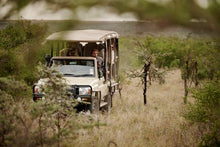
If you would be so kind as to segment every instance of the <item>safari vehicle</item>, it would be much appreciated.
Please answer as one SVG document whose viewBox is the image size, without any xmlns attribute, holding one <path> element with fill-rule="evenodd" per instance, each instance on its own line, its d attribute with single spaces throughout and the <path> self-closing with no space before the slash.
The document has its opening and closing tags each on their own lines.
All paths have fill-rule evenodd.
<svg viewBox="0 0 220 147">
<path fill-rule="evenodd" d="M 92 113 L 96 113 L 103 107 L 107 108 L 108 112 L 112 106 L 112 98 L 116 91 L 120 91 L 119 85 L 120 81 L 118 74 L 119 64 L 119 49 L 118 42 L 119 34 L 113 31 L 99 30 L 74 30 L 72 31 L 64 31 L 51 34 L 46 40 L 51 46 L 51 53 L 45 57 L 47 62 L 46 66 L 51 67 L 56 65 L 57 69 L 63 76 L 66 80 L 68 86 L 71 87 L 70 91 L 72 92 L 73 98 L 79 101 L 83 102 L 89 102 L 89 106 L 88 108 Z M 41 99 L 43 96 L 43 94 L 39 93 L 40 81 L 33 86 L 33 100 L 35 101 Z M 103 62 L 100 73 L 99 70 L 97 58 L 91 57 L 91 53 L 93 49 L 97 49 L 99 51 L 99 55 L 103 60 Z M 74 55 L 68 55 L 68 51 L 72 51 L 74 47 Z M 69 49 L 71 45 L 72 49 Z"/>
</svg>

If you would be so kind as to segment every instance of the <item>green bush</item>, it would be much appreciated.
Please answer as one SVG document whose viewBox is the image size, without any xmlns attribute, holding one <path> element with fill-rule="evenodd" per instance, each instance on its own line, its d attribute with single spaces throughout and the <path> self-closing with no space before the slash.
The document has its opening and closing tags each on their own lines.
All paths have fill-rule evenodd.
<svg viewBox="0 0 220 147">
<path fill-rule="evenodd" d="M 12 77 L 4 77 L 0 78 L 0 90 L 4 91 L 5 92 L 9 95 L 13 97 L 12 98 L 16 101 L 19 101 L 27 97 L 27 96 L 31 97 L 31 88 L 28 86 L 27 85 L 24 81 L 20 81 L 16 80 Z"/>
<path fill-rule="evenodd" d="M 46 26 L 44 25 L 40 25 L 31 23 L 31 21 L 24 20 L 21 20 L 17 21 L 13 24 L 8 25 L 5 29 L 1 30 L 0 31 L 0 49 L 3 49 L 8 50 L 13 49 L 22 44 L 34 38 L 38 38 L 45 34 L 46 28 Z"/>
<path fill-rule="evenodd" d="M 198 64 L 198 78 L 201 79 L 206 79 L 208 78 L 212 80 L 214 79 L 218 79 L 219 77 L 218 72 L 220 69 L 220 58 L 219 45 L 214 41 L 216 40 L 204 39 L 200 39 L 188 38 L 184 39 L 175 37 L 157 37 L 147 36 L 146 38 L 138 39 L 138 41 L 143 46 L 141 47 L 136 46 L 136 52 L 140 52 L 144 49 L 149 51 L 149 53 L 154 55 L 155 59 L 154 63 L 155 63 L 157 67 L 162 68 L 166 67 L 170 68 L 174 67 L 181 68 L 185 68 L 185 62 L 189 60 L 190 70 L 189 76 L 193 76 L 194 64 L 196 61 Z M 139 58 L 138 60 L 144 60 L 140 58 Z"/>
<path fill-rule="evenodd" d="M 13 113 L 13 109 L 11 108 L 14 102 L 12 96 L 11 96 L 5 92 L 0 89 L 0 139 L 0 146 L 5 146 L 12 145 L 11 143 L 13 139 L 12 140 L 11 132 L 13 132 L 15 127 L 13 123 L 14 121 Z"/>
<path fill-rule="evenodd" d="M 46 66 L 41 65 L 39 73 L 45 73 L 43 74 L 46 79 L 42 88 L 42 92 L 45 92 L 45 99 L 36 103 L 31 100 L 31 88 L 24 81 L 20 81 L 16 80 L 12 77 L 1 77 L 0 80 L 0 142 L 0 146 L 26 146 L 51 145 L 60 144 L 65 138 L 67 136 L 73 133 L 73 128 L 78 129 L 73 127 L 73 124 L 76 118 L 74 106 L 77 104 L 74 99 L 67 96 L 66 91 L 66 84 L 63 83 L 63 79 L 61 75 L 57 73 L 54 69 L 45 67 Z M 30 99 L 25 99 L 28 97 Z"/>
<path fill-rule="evenodd" d="M 183 116 L 189 120 L 194 123 L 197 123 L 200 127 L 204 135 L 202 136 L 202 140 L 200 144 L 200 146 L 219 146 L 220 144 L 220 82 L 214 82 L 206 84 L 203 88 L 193 90 L 193 96 L 195 99 L 195 103 L 188 104 L 185 115 Z"/>
<path fill-rule="evenodd" d="M 0 67 L 1 71 L 0 73 L 0 77 L 3 77 L 12 75 L 16 75 L 19 68 L 16 60 L 17 60 L 15 55 L 12 52 L 8 51 L 1 51 L 0 49 Z"/>
<path fill-rule="evenodd" d="M 1 67 L 0 77 L 4 77 L 11 76 L 15 77 L 18 80 L 23 80 L 29 84 L 27 85 L 32 85 L 36 80 L 35 74 L 36 70 L 36 65 L 37 65 L 39 61 L 44 61 L 44 56 L 46 51 L 43 47 L 42 44 L 46 30 L 46 26 L 39 23 L 37 24 L 30 21 L 21 20 L 19 21 L 15 21 L 17 22 L 11 24 L 4 29 L 0 30 L 0 69 Z"/>
<path fill-rule="evenodd" d="M 73 130 L 69 130 L 74 120 L 75 112 L 76 112 L 74 106 L 78 105 L 77 104 L 77 101 L 71 97 L 67 95 L 67 91 L 68 87 L 64 81 L 66 80 L 64 79 L 63 79 L 62 75 L 58 73 L 55 69 L 46 67 L 40 64 L 38 67 L 39 73 L 42 73 L 44 79 L 44 83 L 43 85 L 39 85 L 41 89 L 42 93 L 44 93 L 44 97 L 41 101 L 37 101 L 37 102 L 36 106 L 33 106 L 32 116 L 33 115 L 38 119 L 39 125 L 39 129 L 38 131 L 40 135 L 38 135 L 40 144 L 43 146 L 43 144 L 47 143 L 48 144 L 50 140 L 57 141 L 59 147 L 62 140 Z M 49 131 L 47 130 L 53 130 L 54 128 L 53 135 L 52 133 L 48 133 Z M 68 94 L 71 95 L 71 93 Z"/>
</svg>

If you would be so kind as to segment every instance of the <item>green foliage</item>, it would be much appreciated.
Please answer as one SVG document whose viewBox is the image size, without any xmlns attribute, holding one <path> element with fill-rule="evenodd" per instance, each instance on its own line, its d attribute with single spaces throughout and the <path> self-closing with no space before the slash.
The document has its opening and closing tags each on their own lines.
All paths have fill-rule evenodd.
<svg viewBox="0 0 220 147">
<path fill-rule="evenodd" d="M 11 76 L 12 76 L 19 80 L 25 80 L 29 85 L 33 84 L 33 81 L 36 81 L 36 78 L 34 74 L 36 71 L 35 65 L 40 61 L 42 61 L 46 51 L 42 49 L 44 48 L 41 44 L 42 40 L 43 40 L 46 28 L 47 27 L 43 24 L 37 23 L 33 23 L 30 21 L 20 20 L 11 24 L 4 29 L 0 30 L 0 69 L 1 67 L 0 77 Z"/>
<path fill-rule="evenodd" d="M 136 72 L 132 72 L 131 76 L 137 77 L 137 76 L 142 78 L 142 83 L 145 83 L 146 78 L 146 74 L 147 75 L 149 79 L 148 81 L 150 85 L 152 81 L 158 80 L 160 84 L 161 84 L 165 83 L 164 74 L 164 72 L 158 70 L 158 68 L 154 65 L 156 65 L 155 63 L 156 59 L 163 55 L 158 54 L 154 54 L 154 51 L 153 53 L 151 49 L 150 51 L 150 46 L 151 42 L 144 42 L 143 44 L 139 41 L 137 41 L 136 44 L 136 53 L 138 57 L 139 63 L 140 64 L 143 66 L 141 73 Z"/>
<path fill-rule="evenodd" d="M 25 33 L 19 30 L 21 29 L 17 27 L 12 27 L 14 26 L 10 25 L 4 30 L 0 31 L 0 39 L 1 37 L 0 44 L 0 48 L 3 49 L 7 49 L 5 50 L 9 49 L 14 48 L 20 44 L 24 43 L 24 42 L 26 39 Z"/>
<path fill-rule="evenodd" d="M 47 46 L 43 46 L 41 43 L 44 38 L 44 26 L 39 26 L 29 22 L 21 21 L 2 30 L 1 29 L 0 35 L 5 35 L 6 39 L 0 38 L 0 66 L 1 70 L 0 75 L 0 123 L 1 127 L 0 132 L 0 146 L 22 146 L 53 145 L 57 143 L 60 147 L 61 141 L 66 140 L 66 136 L 70 137 L 74 130 L 78 129 L 81 124 L 75 125 L 76 118 L 74 106 L 77 104 L 74 99 L 70 98 L 71 94 L 67 94 L 68 88 L 60 74 L 52 68 L 49 69 L 42 65 L 41 64 L 39 72 L 36 66 L 39 61 L 43 61 Z M 43 72 L 44 84 L 41 91 L 45 93 L 44 100 L 34 103 L 31 100 L 31 96 L 32 90 L 30 85 L 38 79 Z M 14 43 L 10 44 L 12 40 Z"/>
<path fill-rule="evenodd" d="M 220 9 L 220 4 L 218 0 L 213 0 L 211 1 L 210 2 L 210 6 L 209 4 L 208 10 L 214 18 L 216 22 L 217 21 L 219 24 L 220 22 L 220 16 L 219 15 L 220 11 L 219 7 Z"/>
<path fill-rule="evenodd" d="M 31 91 L 29 86 L 27 86 L 27 85 L 24 81 L 20 81 L 16 80 L 12 77 L 4 77 L 0 78 L 0 90 L 4 91 L 5 92 L 9 95 L 13 97 L 12 98 L 16 101 L 19 101 L 23 99 L 23 98 L 27 96 L 31 96 Z"/>
<path fill-rule="evenodd" d="M 74 105 L 64 98 L 67 94 L 61 89 L 65 87 L 63 84 L 56 86 L 60 82 L 57 77 L 62 78 L 59 76 L 48 78 L 52 80 L 56 80 L 51 89 L 46 91 L 51 97 L 34 105 L 29 105 L 30 101 L 26 100 L 27 96 L 30 99 L 32 91 L 30 86 L 26 84 L 31 84 L 39 77 L 36 73 L 37 71 L 36 66 L 38 62 L 43 60 L 45 53 L 41 44 L 45 30 L 45 26 L 34 24 L 28 21 L 19 21 L 11 25 L 0 31 L 0 66 L 1 70 L 0 75 L 0 84 L 1 110 L 0 123 L 1 127 L 0 134 L 2 139 L 0 144 L 4 146 L 14 144 L 19 146 L 24 145 L 28 146 L 32 144 L 37 144 L 52 143 L 56 140 L 60 140 L 63 135 L 67 135 L 65 130 L 70 126 L 67 121 L 73 121 L 69 114 L 75 114 Z M 34 121 L 38 121 L 39 128 L 34 127 Z M 54 129 L 60 130 L 57 133 L 53 133 Z M 63 93 L 59 96 L 59 100 L 53 98 L 58 97 L 59 93 Z M 48 77 L 53 76 L 53 74 L 46 75 Z M 61 99 L 62 105 L 60 102 Z M 65 122 L 65 125 L 62 123 Z"/>
<path fill-rule="evenodd" d="M 183 55 L 179 52 L 181 52 L 181 44 L 182 44 L 180 39 L 179 38 L 169 37 L 155 37 L 147 36 L 145 40 L 143 42 L 143 47 L 148 49 L 150 53 L 152 53 L 156 55 L 157 57 L 155 61 L 158 67 L 172 67 L 170 66 L 174 64 L 171 62 L 174 62 L 181 59 Z"/>
<path fill-rule="evenodd" d="M 10 136 L 10 134 L 14 129 L 15 125 L 14 127 L 13 121 L 14 123 L 13 113 L 13 109 L 11 109 L 11 106 L 13 106 L 14 100 L 13 102 L 12 96 L 9 95 L 5 92 L 0 89 L 0 135 L 1 137 L 0 142 L 0 146 L 6 146 L 10 144 L 12 139 Z"/>
<path fill-rule="evenodd" d="M 182 74 L 182 79 L 185 73 L 186 67 L 186 61 L 190 62 L 189 63 L 188 79 L 191 80 L 188 82 L 195 82 L 195 76 L 198 76 L 198 80 L 206 80 L 204 79 L 216 80 L 220 78 L 220 51 L 219 53 L 220 47 L 218 43 L 215 39 L 208 39 L 202 38 L 198 39 L 194 38 L 191 38 L 190 35 L 186 38 L 170 37 L 165 37 L 161 36 L 161 37 L 150 36 L 133 38 L 131 37 L 121 38 L 120 42 L 120 72 L 122 76 L 129 71 L 136 71 L 141 69 L 143 65 L 144 56 L 141 56 L 147 54 L 143 51 L 148 49 L 148 53 L 153 55 L 152 60 L 154 61 L 155 67 L 160 68 L 181 68 Z M 197 62 L 198 74 L 196 75 L 196 69 L 195 65 Z M 142 46 L 141 48 L 136 44 L 137 40 Z"/>
<path fill-rule="evenodd" d="M 136 55 L 135 57 L 135 45 L 131 40 L 135 39 L 131 37 L 121 37 L 119 43 L 120 48 L 119 52 L 120 60 L 120 66 L 119 71 L 120 81 L 125 83 L 126 79 L 125 73 L 127 73 L 129 71 L 136 70 L 140 69 L 142 65 L 140 64 L 138 59 Z"/>
<path fill-rule="evenodd" d="M 219 146 L 220 144 L 220 93 L 220 82 L 218 81 L 219 82 L 214 82 L 206 84 L 203 88 L 193 90 L 193 96 L 195 99 L 195 103 L 191 104 L 188 104 L 188 106 L 184 117 L 191 121 L 198 124 L 200 126 L 201 130 L 204 134 L 202 137 L 202 141 L 200 145 L 203 146 Z"/>
<path fill-rule="evenodd" d="M 12 75 L 16 75 L 19 68 L 18 67 L 16 56 L 11 52 L 3 51 L 0 50 L 0 70 L 1 68 L 0 77 L 2 77 Z"/>
<path fill-rule="evenodd" d="M 191 104 L 189 104 L 190 109 L 189 118 L 194 121 L 199 122 L 206 122 L 213 119 L 217 117 L 215 112 L 215 110 L 219 109 L 220 103 L 220 91 L 219 86 L 220 88 L 220 83 L 218 82 L 214 82 L 210 84 L 208 84 L 203 88 L 196 90 L 193 91 L 193 96 L 195 99 L 196 100 L 195 105 Z M 209 114 L 214 113 L 211 115 Z"/>
<path fill-rule="evenodd" d="M 142 66 L 139 62 L 139 61 L 135 55 L 135 51 L 136 45 L 130 40 L 134 40 L 134 38 L 130 37 L 121 37 L 120 40 L 119 44 L 120 48 L 119 52 L 120 58 L 120 70 L 121 72 L 140 68 Z"/>
<path fill-rule="evenodd" d="M 11 77 L 0 77 L 0 126 L 1 124 L 0 136 L 2 139 L 0 142 L 1 146 L 10 146 L 16 144 L 20 144 L 17 142 L 21 142 L 21 144 L 20 145 L 25 143 L 24 138 L 28 139 L 27 136 L 29 135 L 28 130 L 28 126 L 27 125 L 29 121 L 26 117 L 28 117 L 28 106 L 30 105 L 28 100 L 31 96 L 31 88 L 23 81 L 16 80 L 15 78 Z M 18 141 L 16 138 L 17 136 L 19 139 Z"/>
<path fill-rule="evenodd" d="M 65 140 L 65 136 L 70 135 L 78 127 L 73 127 L 76 118 L 74 106 L 78 103 L 72 98 L 67 95 L 67 87 L 61 75 L 56 72 L 53 68 L 47 68 L 41 64 L 38 68 L 40 69 L 39 73 L 43 73 L 45 79 L 44 84 L 41 88 L 43 93 L 45 93 L 43 100 L 36 103 L 30 100 L 27 100 L 26 97 L 30 98 L 29 92 L 31 92 L 30 87 L 29 88 L 25 82 L 18 81 L 11 77 L 5 78 L 0 78 L 0 127 L 1 125 L 0 134 L 0 146 L 9 146 L 13 144 L 15 146 L 33 146 L 40 145 L 42 146 L 46 144 L 49 145 L 53 145 L 57 143 L 60 147 L 61 140 Z"/>
<path fill-rule="evenodd" d="M 41 25 L 33 24 L 29 21 L 25 21 L 19 20 L 21 21 L 16 21 L 15 24 L 12 24 L 6 27 L 5 29 L 1 30 L 0 31 L 0 49 L 2 49 L 9 50 L 14 48 L 26 42 L 31 39 L 38 37 L 45 33 L 45 27 L 39 26 Z"/>
<path fill-rule="evenodd" d="M 54 69 L 50 68 L 41 65 L 39 66 L 38 67 L 39 73 L 43 74 L 44 81 L 42 85 L 40 87 L 42 91 L 40 92 L 44 93 L 44 97 L 42 101 L 38 101 L 36 106 L 34 106 L 32 111 L 34 116 L 39 120 L 39 140 L 42 146 L 46 140 L 47 139 L 52 139 L 57 141 L 59 146 L 61 139 L 69 133 L 68 128 L 71 127 L 72 122 L 74 118 L 75 112 L 74 106 L 76 106 L 77 102 L 71 97 L 71 93 L 67 94 L 68 88 L 64 80 L 60 74 Z M 53 135 L 46 133 L 48 129 L 55 130 Z"/>
<path fill-rule="evenodd" d="M 209 78 L 210 79 L 219 78 L 218 73 L 220 66 L 220 57 L 219 46 L 214 40 L 202 39 L 194 39 L 189 37 L 185 39 L 183 39 L 175 37 L 157 37 L 147 36 L 145 39 L 141 40 L 143 47 L 144 48 L 148 49 L 150 54 L 154 54 L 155 56 L 155 62 L 154 62 L 159 68 L 164 67 L 172 68 L 173 67 L 181 68 L 184 70 L 185 65 L 185 61 L 189 60 L 190 68 L 193 68 L 195 60 L 198 64 L 198 78 L 201 79 Z M 191 70 L 189 74 L 191 74 L 188 76 L 193 76 L 193 70 Z M 139 60 L 143 60 L 140 57 Z"/>
</svg>

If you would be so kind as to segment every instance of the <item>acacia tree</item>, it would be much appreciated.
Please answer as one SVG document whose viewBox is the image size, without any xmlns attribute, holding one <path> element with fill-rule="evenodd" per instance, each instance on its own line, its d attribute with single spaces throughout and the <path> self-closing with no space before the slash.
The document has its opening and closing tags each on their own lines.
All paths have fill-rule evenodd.
<svg viewBox="0 0 220 147">
<path fill-rule="evenodd" d="M 159 84 L 160 82 L 161 84 L 165 82 L 163 75 L 163 72 L 159 71 L 155 64 L 154 63 L 155 59 L 157 56 L 150 51 L 149 46 L 150 45 L 143 45 L 141 42 L 137 41 L 136 40 L 136 44 L 137 48 L 138 48 L 136 53 L 140 61 L 141 61 L 141 65 L 143 65 L 143 68 L 139 71 L 134 71 L 129 74 L 129 77 L 136 78 L 136 77 L 140 77 L 143 85 L 144 85 L 143 90 L 144 101 L 144 105 L 148 104 L 147 103 L 147 98 L 146 94 L 147 90 L 147 84 L 148 82 L 151 86 L 151 81 L 154 80 L 159 80 Z"/>
<path fill-rule="evenodd" d="M 69 87 L 65 84 L 61 74 L 57 72 L 54 68 L 49 68 L 42 65 L 38 67 L 40 73 L 42 73 L 45 81 L 43 85 L 39 88 L 43 91 L 40 92 L 44 93 L 44 97 L 40 102 L 39 100 L 35 106 L 34 106 L 32 111 L 35 116 L 38 120 L 38 124 L 39 128 L 38 132 L 39 138 L 39 142 L 42 147 L 44 143 L 51 143 L 52 139 L 58 140 L 57 141 L 58 146 L 61 146 L 60 142 L 61 142 L 62 137 L 68 134 L 70 130 L 68 129 L 70 128 L 75 117 L 74 118 L 75 112 L 76 112 L 74 108 L 77 104 L 78 103 L 74 100 L 76 99 L 71 98 L 71 93 L 67 92 Z M 47 135 L 49 129 L 50 131 L 49 135 L 48 133 Z M 53 135 L 51 134 L 50 133 L 53 132 Z"/>
<path fill-rule="evenodd" d="M 188 89 L 193 87 L 197 87 L 201 81 L 202 84 L 205 80 L 209 80 L 214 81 L 219 79 L 219 67 L 220 63 L 219 56 L 220 56 L 219 51 L 219 46 L 215 41 L 211 41 L 203 39 L 204 40 L 198 40 L 188 37 L 188 38 L 182 41 L 182 49 L 181 54 L 184 55 L 181 59 L 182 65 L 179 67 L 181 67 L 182 77 L 184 80 L 184 86 L 185 92 L 184 99 L 184 103 L 187 103 Z"/>
</svg>

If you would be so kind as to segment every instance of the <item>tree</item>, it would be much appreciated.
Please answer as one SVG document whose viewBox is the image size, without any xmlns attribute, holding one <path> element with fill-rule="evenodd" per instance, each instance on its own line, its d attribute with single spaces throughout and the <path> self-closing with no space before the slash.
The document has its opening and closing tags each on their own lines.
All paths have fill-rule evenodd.
<svg viewBox="0 0 220 147">
<path fill-rule="evenodd" d="M 202 136 L 201 135 L 202 141 L 200 142 L 200 146 L 219 146 L 220 144 L 220 120 L 219 116 L 220 112 L 220 91 L 219 86 L 220 88 L 219 80 L 218 82 L 214 82 L 206 83 L 202 88 L 198 88 L 193 90 L 193 98 L 195 99 L 195 103 L 189 103 L 187 108 L 185 112 L 185 118 L 186 118 L 195 124 L 199 126 Z"/>
<path fill-rule="evenodd" d="M 6 105 L 14 107 L 13 106 L 14 100 L 13 102 L 12 96 L 9 95 L 5 92 L 0 89 L 0 139 L 0 146 L 6 146 L 11 143 L 11 138 L 10 133 L 13 132 L 14 128 L 14 123 L 13 125 L 14 120 L 13 113 L 13 109 L 12 109 L 9 107 L 5 107 Z"/>
<path fill-rule="evenodd" d="M 40 74 L 41 72 L 45 81 L 43 85 L 39 86 L 44 94 L 44 98 L 40 101 L 38 101 L 36 106 L 33 107 L 33 114 L 38 118 L 39 132 L 39 142 L 42 147 L 46 139 L 45 138 L 51 139 L 51 136 L 57 140 L 58 146 L 61 146 L 61 141 L 62 137 L 68 134 L 69 130 L 69 128 L 74 120 L 75 111 L 74 107 L 77 105 L 77 101 L 71 97 L 71 93 L 67 92 L 69 87 L 65 84 L 61 74 L 57 72 L 54 68 L 49 68 L 42 65 L 38 66 L 39 72 Z M 54 135 L 49 134 L 49 135 L 45 134 L 46 130 L 48 130 L 48 129 L 54 132 Z"/>
<path fill-rule="evenodd" d="M 151 81 L 154 80 L 159 80 L 159 81 L 161 84 L 165 82 L 163 75 L 163 72 L 159 71 L 156 67 L 154 62 L 157 57 L 157 55 L 153 54 L 151 51 L 149 44 L 143 44 L 137 40 L 136 45 L 138 49 L 137 53 L 136 53 L 141 63 L 142 66 L 143 64 L 143 67 L 141 71 L 137 71 L 131 72 L 132 73 L 128 75 L 133 78 L 140 77 L 143 85 L 144 85 L 143 90 L 144 101 L 144 105 L 148 104 L 147 103 L 147 99 L 146 95 L 147 89 L 147 83 L 151 84 Z M 146 79 L 148 78 L 149 80 Z M 150 43 L 149 41 L 148 43 Z"/>
</svg>

